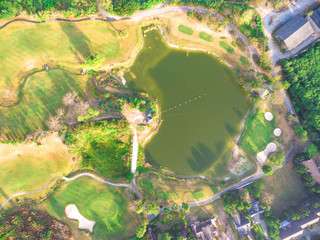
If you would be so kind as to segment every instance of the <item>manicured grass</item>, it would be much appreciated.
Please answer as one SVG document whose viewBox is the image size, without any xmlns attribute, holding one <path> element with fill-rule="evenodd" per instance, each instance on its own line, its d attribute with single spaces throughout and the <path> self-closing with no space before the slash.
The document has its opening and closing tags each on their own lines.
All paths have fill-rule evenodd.
<svg viewBox="0 0 320 240">
<path fill-rule="evenodd" d="M 211 42 L 213 41 L 213 37 L 210 35 L 204 32 L 200 32 L 199 35 L 200 38 L 206 41 Z"/>
<path fill-rule="evenodd" d="M 131 40 L 121 41 L 117 38 L 117 32 L 111 27 L 110 23 L 98 21 L 86 21 L 77 23 L 55 22 L 50 22 L 41 24 L 23 23 L 19 22 L 11 24 L 0 31 L 0 59 L 1 63 L 0 68 L 0 102 L 14 102 L 17 97 L 22 78 L 34 68 L 41 68 L 47 63 L 51 63 L 74 67 L 79 67 L 87 55 L 92 54 L 100 54 L 105 57 L 105 63 L 114 63 L 115 59 L 125 56 L 127 58 L 136 42 L 135 36 L 132 36 Z M 129 29 L 129 33 L 132 34 L 132 29 Z M 116 28 L 118 23 L 114 23 Z"/>
<path fill-rule="evenodd" d="M 187 180 L 180 180 L 169 176 L 165 176 L 152 172 L 147 173 L 140 174 L 137 180 L 137 185 L 143 196 L 148 196 L 148 200 L 154 201 L 158 204 L 170 204 L 174 202 L 179 203 L 204 199 L 214 195 L 212 189 L 209 185 L 202 182 L 198 180 L 193 179 Z"/>
<path fill-rule="evenodd" d="M 68 220 L 65 215 L 65 207 L 69 204 L 75 204 L 82 215 L 88 219 L 97 222 L 91 235 L 93 239 L 122 239 L 134 234 L 134 231 L 137 224 L 136 220 L 128 209 L 128 202 L 123 188 L 117 188 L 101 183 L 94 179 L 88 177 L 84 177 L 69 183 L 65 182 L 51 197 L 42 204 L 52 216 L 60 220 L 71 222 L 75 222 L 75 220 Z"/>
<path fill-rule="evenodd" d="M 185 34 L 189 35 L 193 35 L 194 31 L 190 28 L 183 25 L 179 25 L 178 28 L 179 31 Z"/>
<path fill-rule="evenodd" d="M 27 134 L 31 133 L 38 129 L 43 129 L 45 126 L 45 122 L 49 117 L 51 115 L 55 115 L 55 110 L 62 106 L 62 99 L 65 94 L 70 91 L 75 91 L 81 96 L 83 96 L 88 82 L 88 76 L 76 76 L 61 70 L 56 69 L 47 71 L 36 73 L 29 78 L 25 84 L 21 97 L 21 101 L 16 106 L 8 107 L 0 107 L 0 130 L 1 128 L 0 139 L 4 140 L 16 138 L 25 138 Z"/>
<path fill-rule="evenodd" d="M 243 65 L 243 66 L 248 67 L 250 66 L 250 64 L 247 58 L 243 56 L 240 56 L 240 60 Z"/>
<path fill-rule="evenodd" d="M 271 210 L 275 215 L 279 216 L 283 215 L 283 213 L 286 209 L 299 203 L 300 200 L 306 196 L 305 187 L 301 181 L 299 175 L 292 169 L 292 165 L 290 162 L 284 166 L 280 170 L 275 171 L 274 175 L 265 177 L 264 180 L 266 188 L 266 191 L 274 195 L 275 197 L 271 206 Z"/>
<path fill-rule="evenodd" d="M 233 48 L 225 42 L 224 41 L 220 41 L 219 44 L 222 48 L 223 48 L 229 53 L 234 53 L 234 48 Z"/>
<path fill-rule="evenodd" d="M 264 150 L 268 143 L 272 142 L 274 137 L 273 132 L 275 125 L 275 118 L 270 122 L 265 119 L 264 113 L 260 112 L 254 112 L 256 113 L 251 113 L 247 120 L 245 130 L 238 144 L 243 148 L 245 152 L 250 154 L 252 156 L 256 156 L 257 153 Z"/>
<path fill-rule="evenodd" d="M 17 193 L 37 190 L 41 188 L 53 177 L 59 174 L 66 175 L 71 171 L 74 164 L 72 160 L 73 155 L 69 154 L 66 146 L 58 139 L 52 136 L 51 136 L 44 139 L 42 145 L 38 146 L 35 143 L 31 144 L 18 144 L 14 146 L 13 145 L 3 144 L 0 145 L 0 162 L 1 166 L 0 171 L 0 201 L 1 205 L 5 199 L 14 194 Z"/>
</svg>

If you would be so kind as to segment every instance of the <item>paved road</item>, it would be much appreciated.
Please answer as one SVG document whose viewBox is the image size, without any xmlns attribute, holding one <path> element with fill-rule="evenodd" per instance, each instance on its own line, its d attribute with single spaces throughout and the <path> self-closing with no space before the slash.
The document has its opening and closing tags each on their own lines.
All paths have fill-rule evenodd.
<svg viewBox="0 0 320 240">
<path fill-rule="evenodd" d="M 50 185 L 55 179 L 60 178 L 68 182 L 70 182 L 82 177 L 89 177 L 93 178 L 98 181 L 112 186 L 119 187 L 132 188 L 132 186 L 128 184 L 119 184 L 110 182 L 102 179 L 92 174 L 88 173 L 82 173 L 80 174 L 70 178 L 62 176 L 63 175 L 57 175 L 50 180 L 44 187 L 38 190 L 20 193 L 15 194 L 11 196 L 1 205 L 0 210 L 0 211 L 4 208 L 6 204 L 14 198 L 25 195 L 30 194 L 38 193 L 42 191 Z"/>
</svg>

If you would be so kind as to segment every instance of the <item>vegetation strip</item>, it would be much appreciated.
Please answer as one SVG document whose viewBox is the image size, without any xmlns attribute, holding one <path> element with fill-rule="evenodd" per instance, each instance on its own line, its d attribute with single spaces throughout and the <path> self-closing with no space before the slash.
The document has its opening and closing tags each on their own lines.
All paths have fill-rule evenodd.
<svg viewBox="0 0 320 240">
<path fill-rule="evenodd" d="M 4 208 L 6 204 L 14 198 L 20 196 L 30 194 L 38 193 L 42 191 L 50 185 L 55 179 L 60 178 L 68 182 L 70 182 L 82 177 L 87 176 L 93 178 L 98 181 L 115 187 L 121 187 L 132 188 L 132 186 L 128 184 L 124 184 L 118 183 L 120 184 L 110 182 L 102 179 L 92 174 L 88 173 L 82 173 L 80 174 L 75 176 L 71 178 L 66 177 L 61 175 L 58 175 L 54 177 L 42 188 L 38 190 L 34 191 L 19 193 L 15 194 L 11 196 L 6 200 L 4 204 L 1 205 L 0 210 L 0 211 Z"/>
</svg>

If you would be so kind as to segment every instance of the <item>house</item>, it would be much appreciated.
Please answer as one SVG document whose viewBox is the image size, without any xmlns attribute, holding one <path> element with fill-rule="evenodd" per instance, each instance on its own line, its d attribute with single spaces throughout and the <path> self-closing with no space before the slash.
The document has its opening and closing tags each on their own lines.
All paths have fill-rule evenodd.
<svg viewBox="0 0 320 240">
<path fill-rule="evenodd" d="M 315 10 L 314 9 L 312 16 L 311 14 L 310 18 L 317 27 L 320 28 L 320 8 L 319 8 Z"/>
<path fill-rule="evenodd" d="M 315 159 L 311 159 L 303 162 L 301 163 L 309 169 L 307 170 L 312 176 L 315 182 L 320 183 L 320 168 L 318 164 Z"/>
<path fill-rule="evenodd" d="M 263 214 L 265 210 L 260 207 L 260 203 L 254 199 L 252 197 L 251 201 L 252 201 L 251 205 L 251 209 L 248 209 L 248 212 L 251 218 L 253 224 L 256 225 L 260 224 L 261 223 L 261 219 L 262 215 Z"/>
<path fill-rule="evenodd" d="M 320 217 L 320 208 L 316 209 L 312 208 L 310 214 L 306 217 L 302 219 L 296 220 L 289 223 L 287 221 L 283 222 L 280 223 L 280 239 L 283 240 L 291 240 L 303 234 L 304 229 L 309 227 L 320 220 L 319 215 Z"/>
<path fill-rule="evenodd" d="M 197 240 L 211 240 L 217 238 L 219 235 L 218 227 L 217 226 L 217 222 L 216 218 L 215 218 L 202 222 L 200 222 L 198 221 L 190 225 L 190 227 L 194 236 Z"/>
<path fill-rule="evenodd" d="M 246 236 L 251 235 L 251 231 L 250 222 L 247 218 L 242 217 L 238 211 L 236 216 L 232 216 L 232 220 L 236 231 L 237 232 L 240 239 Z"/>
<path fill-rule="evenodd" d="M 302 15 L 298 14 L 290 20 L 277 30 L 275 32 L 275 37 L 279 39 L 284 47 L 285 47 L 289 50 L 291 50 L 295 48 L 307 39 L 314 34 L 314 30 L 310 22 L 305 18 Z"/>
<path fill-rule="evenodd" d="M 147 109 L 146 114 L 146 122 L 149 123 L 152 119 L 152 118 L 154 111 L 152 108 L 148 108 L 150 109 Z"/>
</svg>

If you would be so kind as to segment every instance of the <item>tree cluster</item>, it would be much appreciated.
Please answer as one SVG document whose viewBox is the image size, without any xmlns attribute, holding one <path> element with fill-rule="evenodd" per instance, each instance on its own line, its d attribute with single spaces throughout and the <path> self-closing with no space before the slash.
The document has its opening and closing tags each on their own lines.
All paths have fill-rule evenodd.
<svg viewBox="0 0 320 240">
<path fill-rule="evenodd" d="M 317 42 L 305 52 L 293 58 L 283 61 L 282 66 L 285 78 L 290 84 L 289 91 L 293 101 L 296 110 L 299 115 L 303 127 L 308 133 L 308 138 L 319 146 L 320 144 L 320 96 L 318 93 L 320 90 L 319 78 L 320 80 L 320 43 Z M 304 135 L 306 134 L 303 131 L 296 129 Z"/>
<path fill-rule="evenodd" d="M 44 19 L 48 18 L 57 11 L 61 12 L 64 17 L 72 16 L 73 17 L 77 17 L 96 13 L 96 0 L 22 0 L 0 0 L 0 17 L 3 19 L 9 19 L 18 16 L 21 12 L 25 12 L 29 15 L 37 15 L 39 19 Z"/>
</svg>

